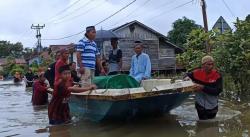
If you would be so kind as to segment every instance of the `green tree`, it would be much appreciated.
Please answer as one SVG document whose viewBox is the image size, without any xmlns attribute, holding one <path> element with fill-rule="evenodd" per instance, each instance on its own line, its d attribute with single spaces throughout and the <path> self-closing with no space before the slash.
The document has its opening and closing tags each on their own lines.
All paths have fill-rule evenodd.
<svg viewBox="0 0 250 137">
<path fill-rule="evenodd" d="M 9 57 L 6 57 L 7 63 L 4 67 L 3 70 L 3 75 L 5 76 L 12 75 L 16 72 L 19 72 L 23 74 L 25 73 L 25 70 L 27 70 L 25 65 L 19 65 L 15 63 L 15 58 L 11 56 L 7 56 Z"/>
<path fill-rule="evenodd" d="M 10 41 L 0 41 L 0 58 L 4 58 L 8 56 L 12 56 L 18 58 L 22 57 L 23 51 L 23 47 L 22 43 L 18 42 L 14 44 L 9 42 Z"/>
<path fill-rule="evenodd" d="M 179 19 L 174 22 L 172 26 L 174 28 L 170 31 L 169 31 L 167 36 L 170 42 L 171 42 L 183 48 L 185 48 L 184 43 L 186 43 L 186 40 L 189 33 L 194 29 L 201 28 L 201 26 L 195 23 L 196 22 L 185 17 L 181 18 L 183 19 Z"/>
<path fill-rule="evenodd" d="M 250 21 L 250 14 L 246 17 L 246 21 Z"/>
<path fill-rule="evenodd" d="M 196 29 L 191 32 L 188 36 L 185 45 L 187 47 L 186 51 L 182 54 L 177 56 L 177 61 L 189 70 L 190 70 L 201 65 L 200 62 L 202 56 L 206 55 L 205 50 L 205 40 L 213 47 L 211 54 L 216 60 L 217 67 L 223 75 L 230 78 L 231 82 L 229 81 L 230 84 L 224 83 L 226 90 L 230 90 L 228 86 L 235 87 L 233 91 L 237 91 L 238 95 L 242 95 L 249 94 L 250 84 L 249 85 L 250 77 L 250 22 L 246 20 L 242 21 L 237 19 L 235 26 L 236 30 L 234 32 L 230 31 L 221 34 L 217 32 L 212 31 L 206 32 L 201 29 Z"/>
<path fill-rule="evenodd" d="M 12 70 L 11 68 L 10 74 L 13 75 L 16 73 L 14 72 L 18 72 L 24 75 L 25 73 L 25 66 L 15 64 L 14 66 L 13 64 Z"/>
<path fill-rule="evenodd" d="M 27 59 L 31 58 L 34 53 L 33 49 L 29 48 L 25 47 L 27 48 L 24 48 L 23 53 L 24 58 Z"/>
<path fill-rule="evenodd" d="M 186 47 L 186 51 L 184 53 L 177 55 L 177 61 L 184 67 L 188 70 L 191 70 L 197 67 L 200 67 L 201 65 L 201 59 L 205 54 L 206 56 L 206 49 L 205 44 L 206 40 L 211 46 L 213 44 L 215 40 L 218 33 L 211 31 L 210 30 L 207 34 L 203 29 L 199 28 L 201 29 L 193 29 L 187 37 L 186 43 L 183 45 Z"/>
<path fill-rule="evenodd" d="M 233 81 L 238 91 L 238 95 L 245 94 L 249 90 L 250 86 L 249 82 L 250 78 L 250 26 L 250 22 L 237 20 L 235 24 L 236 31 L 234 32 L 228 32 L 219 36 L 215 44 L 217 46 L 216 47 L 213 53 L 216 59 L 221 71 L 225 74 L 229 74 L 233 79 Z"/>
</svg>

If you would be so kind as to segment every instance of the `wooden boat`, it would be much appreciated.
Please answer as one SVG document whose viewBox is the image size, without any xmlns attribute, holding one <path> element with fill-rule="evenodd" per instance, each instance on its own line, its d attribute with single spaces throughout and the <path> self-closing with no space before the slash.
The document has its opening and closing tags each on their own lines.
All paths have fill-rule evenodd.
<svg viewBox="0 0 250 137">
<path fill-rule="evenodd" d="M 108 120 L 127 120 L 135 118 L 149 117 L 154 116 L 159 116 L 164 114 L 177 107 L 186 99 L 187 99 L 191 91 L 193 91 L 193 83 L 190 81 L 179 82 L 171 84 L 169 80 L 158 80 L 155 79 L 147 81 L 143 83 L 151 83 L 150 87 L 142 83 L 142 87 L 135 88 L 113 89 L 99 89 L 87 92 L 81 93 L 72 93 L 69 104 L 71 113 L 74 116 L 81 118 L 86 118 L 98 122 Z"/>
</svg>

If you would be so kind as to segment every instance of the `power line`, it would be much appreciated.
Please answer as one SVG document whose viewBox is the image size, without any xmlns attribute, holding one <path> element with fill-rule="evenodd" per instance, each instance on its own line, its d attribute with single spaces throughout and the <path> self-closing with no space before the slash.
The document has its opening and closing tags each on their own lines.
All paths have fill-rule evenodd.
<svg viewBox="0 0 250 137">
<path fill-rule="evenodd" d="M 168 1 L 160 5 L 159 8 L 165 7 L 165 6 L 175 2 L 178 0 L 171 0 L 173 1 Z"/>
<path fill-rule="evenodd" d="M 118 24 L 125 19 L 130 16 L 135 12 L 139 10 L 143 7 L 152 0 L 147 0 L 141 5 L 140 5 L 128 14 L 124 17 L 112 25 L 113 26 L 117 25 Z"/>
<path fill-rule="evenodd" d="M 100 25 L 102 23 L 106 21 L 114 16 L 125 9 L 131 5 L 135 2 L 137 1 L 135 0 L 133 0 L 133 1 L 129 3 L 114 13 L 102 20 L 95 24 L 94 26 Z M 68 38 L 79 35 L 80 34 L 85 32 L 85 30 L 83 31 L 81 31 L 77 33 L 63 37 L 59 38 L 47 39 L 42 39 L 45 40 L 59 40 Z"/>
<path fill-rule="evenodd" d="M 49 39 L 50 38 L 46 39 L 41 39 L 44 40 L 57 40 L 66 39 L 80 34 L 85 32 L 86 31 L 82 31 L 74 34 L 59 38 Z M 101 5 L 102 3 L 99 4 L 95 6 L 96 7 L 91 8 L 85 12 L 84 13 L 84 14 L 77 15 L 77 18 L 78 17 L 88 13 L 89 12 Z M 66 20 L 56 23 L 53 24 L 58 24 L 62 23 L 66 21 L 68 21 L 75 18 L 76 16 L 72 17 Z M 109 0 L 105 0 L 103 2 L 107 1 Z"/>
<path fill-rule="evenodd" d="M 161 8 L 166 6 L 167 5 L 171 4 L 179 0 L 171 0 L 173 1 L 168 1 L 159 5 L 158 6 L 156 10 L 162 11 L 162 9 Z M 149 14 L 150 15 L 154 13 L 152 10 Z M 137 18 L 138 16 L 142 16 L 140 15 L 138 15 L 133 18 Z"/>
<path fill-rule="evenodd" d="M 112 17 L 117 14 L 131 5 L 135 2 L 137 1 L 135 0 L 134 0 L 119 10 L 108 17 L 99 22 L 94 26 L 96 26 L 104 22 Z"/>
<path fill-rule="evenodd" d="M 85 7 L 89 5 L 90 3 L 96 1 L 94 0 L 89 0 L 88 2 L 76 9 L 63 16 L 58 19 L 52 20 L 51 23 L 59 21 L 71 15 L 75 12 L 76 12 Z"/>
<path fill-rule="evenodd" d="M 79 0 L 75 1 L 75 2 L 71 4 L 67 7 L 57 13 L 49 19 L 48 18 L 48 22 L 49 22 L 54 18 L 60 15 L 75 5 L 81 1 L 82 0 Z"/>
<path fill-rule="evenodd" d="M 69 21 L 71 21 L 81 16 L 85 15 L 96 8 L 97 8 L 107 1 L 109 0 L 104 0 L 104 1 L 89 9 L 88 10 L 81 13 L 77 15 L 64 20 L 62 20 L 58 22 L 54 22 L 54 24 L 58 24 L 63 23 Z"/>
<path fill-rule="evenodd" d="M 159 17 L 163 15 L 167 12 L 168 13 L 173 11 L 177 9 L 185 6 L 193 2 L 195 0 L 191 0 L 187 2 L 186 2 L 175 7 L 169 10 L 165 11 L 162 12 L 155 16 L 154 16 L 148 20 L 152 20 Z"/>
<path fill-rule="evenodd" d="M 227 9 L 234 18 L 236 18 L 235 14 L 233 12 L 226 2 L 224 1 L 226 0 L 222 0 L 223 3 Z"/>
</svg>

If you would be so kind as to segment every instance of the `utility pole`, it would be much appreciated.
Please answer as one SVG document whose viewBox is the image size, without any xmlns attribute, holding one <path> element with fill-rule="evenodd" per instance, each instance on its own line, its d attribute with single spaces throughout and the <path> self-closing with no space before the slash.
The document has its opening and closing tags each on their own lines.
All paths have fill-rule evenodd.
<svg viewBox="0 0 250 137">
<path fill-rule="evenodd" d="M 41 35 L 40 30 L 44 28 L 45 26 L 45 24 L 41 25 L 37 24 L 39 25 L 33 25 L 32 23 L 31 29 L 35 29 L 36 31 L 37 45 L 37 51 L 39 54 L 42 50 L 41 39 Z"/>
<path fill-rule="evenodd" d="M 203 17 L 204 27 L 205 32 L 208 32 L 208 24 L 207 17 L 206 8 L 206 4 L 205 0 L 201 0 L 202 13 Z M 206 42 L 206 49 L 207 53 L 210 53 L 211 49 L 210 45 L 209 44 L 207 40 Z"/>
</svg>

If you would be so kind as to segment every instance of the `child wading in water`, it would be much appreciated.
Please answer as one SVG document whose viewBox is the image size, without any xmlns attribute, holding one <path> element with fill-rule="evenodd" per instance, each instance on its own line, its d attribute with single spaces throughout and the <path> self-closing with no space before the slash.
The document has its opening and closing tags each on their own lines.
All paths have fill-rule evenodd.
<svg viewBox="0 0 250 137">
<path fill-rule="evenodd" d="M 59 68 L 59 74 L 60 72 L 59 79 L 55 81 L 54 88 L 53 96 L 48 108 L 49 123 L 53 125 L 69 123 L 71 119 L 70 114 L 68 103 L 71 91 L 72 92 L 83 92 L 94 89 L 97 87 L 95 85 L 91 85 L 87 87 L 73 87 L 73 82 L 71 77 L 71 73 L 69 65 L 64 65 Z"/>
</svg>

